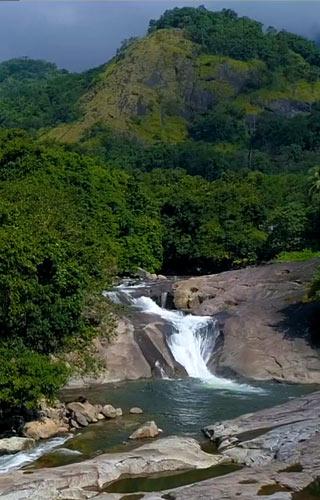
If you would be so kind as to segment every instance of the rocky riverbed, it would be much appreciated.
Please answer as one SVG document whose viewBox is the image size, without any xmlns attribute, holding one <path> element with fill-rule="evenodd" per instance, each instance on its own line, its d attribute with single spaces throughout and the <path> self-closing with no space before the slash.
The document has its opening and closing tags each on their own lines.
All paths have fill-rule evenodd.
<svg viewBox="0 0 320 500">
<path fill-rule="evenodd" d="M 205 433 L 219 448 L 216 454 L 209 454 L 201 450 L 199 445 L 193 438 L 173 437 L 159 439 L 128 452 L 107 454 L 80 463 L 54 468 L 35 471 L 17 471 L 7 475 L 0 476 L 0 497 L 7 500 L 56 498 L 63 499 L 81 499 L 92 498 L 103 499 L 122 498 L 123 494 L 105 493 L 106 487 L 122 477 L 146 476 L 156 473 L 172 473 L 176 471 L 211 468 L 223 464 L 233 462 L 243 466 L 241 470 L 172 490 L 150 493 L 140 492 L 139 498 L 154 499 L 192 499 L 196 498 L 217 500 L 226 499 L 234 500 L 240 497 L 246 500 L 253 500 L 265 496 L 274 500 L 306 500 L 305 492 L 308 487 L 316 482 L 320 476 L 320 391 L 275 407 L 215 424 L 204 429 Z"/>
</svg>

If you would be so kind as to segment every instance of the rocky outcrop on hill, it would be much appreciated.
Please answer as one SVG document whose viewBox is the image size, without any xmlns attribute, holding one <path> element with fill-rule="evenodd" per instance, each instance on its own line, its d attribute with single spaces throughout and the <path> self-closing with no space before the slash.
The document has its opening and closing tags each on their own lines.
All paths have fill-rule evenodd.
<svg viewBox="0 0 320 500">
<path fill-rule="evenodd" d="M 177 308 L 203 315 L 214 315 L 219 319 L 221 334 L 218 342 L 219 346 L 211 361 L 211 366 L 218 370 L 230 369 L 243 376 L 259 380 L 273 379 L 283 381 L 302 383 L 320 383 L 320 358 L 312 328 L 313 322 L 319 311 L 319 305 L 304 303 L 307 288 L 320 261 L 316 259 L 307 262 L 293 263 L 278 263 L 226 272 L 215 275 L 197 277 L 179 282 L 175 285 L 174 299 Z"/>
<path fill-rule="evenodd" d="M 11 499 L 20 500 L 24 499 L 41 500 L 45 498 L 75 499 L 95 498 L 109 484 L 125 474 L 138 475 L 210 467 L 222 463 L 226 463 L 228 459 L 219 455 L 211 455 L 202 451 L 198 443 L 193 438 L 169 437 L 142 446 L 130 452 L 122 453 L 105 454 L 90 460 L 70 465 L 36 471 L 30 471 L 26 475 L 22 470 L 0 476 L 0 497 L 7 500 Z"/>
</svg>

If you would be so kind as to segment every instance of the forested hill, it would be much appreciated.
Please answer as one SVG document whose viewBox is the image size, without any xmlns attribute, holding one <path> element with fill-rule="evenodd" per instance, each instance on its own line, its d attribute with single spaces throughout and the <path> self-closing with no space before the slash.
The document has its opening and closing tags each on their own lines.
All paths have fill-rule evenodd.
<svg viewBox="0 0 320 500">
<path fill-rule="evenodd" d="M 101 292 L 116 275 L 133 274 L 139 266 L 154 272 L 190 274 L 209 273 L 277 259 L 307 259 L 320 251 L 320 51 L 314 43 L 295 35 L 270 29 L 265 32 L 260 24 L 227 10 L 216 13 L 199 7 L 168 10 L 158 21 L 151 21 L 149 35 L 141 39 L 126 41 L 112 60 L 104 66 L 82 74 L 71 74 L 45 62 L 25 59 L 11 60 L 0 66 L 0 409 L 35 404 L 42 395 L 52 396 L 68 376 L 65 364 L 56 362 L 68 349 L 84 352 L 94 334 L 108 335 L 112 327 L 106 302 L 101 302 Z M 311 294 L 319 298 L 320 282 L 317 278 Z"/>
<path fill-rule="evenodd" d="M 46 62 L 25 59 L 9 61 L 0 65 L 0 123 L 2 127 L 20 127 L 31 130 L 38 130 L 42 138 L 80 144 L 82 149 L 119 163 L 146 169 L 157 167 L 182 167 L 192 174 L 200 174 L 209 179 L 216 179 L 225 169 L 238 170 L 243 167 L 269 172 L 305 170 L 314 166 L 319 118 L 320 80 L 320 51 L 315 43 L 297 35 L 269 28 L 265 31 L 261 24 L 251 19 L 238 17 L 233 11 L 212 12 L 200 7 L 168 10 L 158 21 L 151 21 L 148 35 L 141 39 L 126 40 L 113 59 L 102 67 L 80 74 L 67 73 Z"/>
<path fill-rule="evenodd" d="M 87 90 L 95 75 L 99 72 L 99 68 L 80 74 L 69 73 L 65 70 L 59 70 L 55 65 L 44 61 L 21 58 L 7 61 L 0 64 L 0 124 L 1 128 L 12 127 L 19 127 L 31 130 L 35 130 L 74 120 L 79 116 L 79 100 L 82 94 Z"/>
<path fill-rule="evenodd" d="M 313 103 L 320 99 L 320 51 L 314 43 L 296 35 L 271 29 L 264 31 L 261 24 L 247 18 L 238 18 L 233 11 L 227 10 L 217 13 L 201 8 L 177 8 L 165 13 L 159 20 L 150 22 L 149 35 L 145 38 L 126 41 L 116 56 L 100 74 L 97 82 L 82 98 L 82 117 L 73 125 L 56 129 L 52 136 L 68 142 L 77 141 L 96 125 L 109 126 L 115 129 L 128 132 L 144 141 L 162 141 L 179 143 L 189 138 L 217 143 L 222 142 L 243 143 L 254 127 L 255 119 L 267 111 L 289 118 L 300 112 L 308 112 Z M 245 118 L 252 128 L 244 127 Z"/>
</svg>

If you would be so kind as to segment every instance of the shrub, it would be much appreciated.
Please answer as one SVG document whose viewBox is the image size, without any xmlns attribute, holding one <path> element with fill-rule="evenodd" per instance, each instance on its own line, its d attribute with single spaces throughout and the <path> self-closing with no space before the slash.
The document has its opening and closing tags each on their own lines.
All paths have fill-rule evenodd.
<svg viewBox="0 0 320 500">
<path fill-rule="evenodd" d="M 36 408 L 37 404 L 41 398 L 45 397 L 49 399 L 53 399 L 62 385 L 66 382 L 68 375 L 68 370 L 65 364 L 58 361 L 53 361 L 48 357 L 37 353 L 25 347 L 19 342 L 9 346 L 9 343 L 4 343 L 0 345 L 0 408 L 8 410 L 8 408 L 19 407 Z"/>
</svg>

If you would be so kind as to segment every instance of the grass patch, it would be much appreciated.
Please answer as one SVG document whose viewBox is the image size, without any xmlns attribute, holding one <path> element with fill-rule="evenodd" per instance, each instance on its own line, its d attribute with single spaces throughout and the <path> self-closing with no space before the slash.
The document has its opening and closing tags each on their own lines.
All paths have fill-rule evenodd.
<svg viewBox="0 0 320 500">
<path fill-rule="evenodd" d="M 276 262 L 284 262 L 282 263 L 291 262 L 302 262 L 315 258 L 320 258 L 320 251 L 314 251 L 310 249 L 305 249 L 301 251 L 283 252 L 278 255 L 276 259 Z"/>
</svg>

